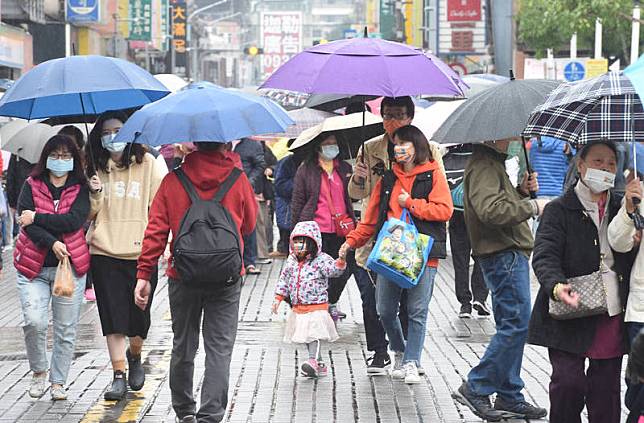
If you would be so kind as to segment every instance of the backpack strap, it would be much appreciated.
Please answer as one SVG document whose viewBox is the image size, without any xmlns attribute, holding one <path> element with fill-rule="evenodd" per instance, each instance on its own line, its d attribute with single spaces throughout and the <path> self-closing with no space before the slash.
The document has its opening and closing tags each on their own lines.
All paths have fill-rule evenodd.
<svg viewBox="0 0 644 423">
<path fill-rule="evenodd" d="M 173 171 L 179 180 L 187 194 L 188 194 L 192 203 L 194 204 L 202 200 L 198 195 L 192 183 L 180 166 Z"/>
<path fill-rule="evenodd" d="M 211 201 L 221 202 L 226 194 L 230 190 L 241 174 L 241 170 L 235 166 L 233 169 L 221 185 L 218 190 L 216 194 Z"/>
</svg>

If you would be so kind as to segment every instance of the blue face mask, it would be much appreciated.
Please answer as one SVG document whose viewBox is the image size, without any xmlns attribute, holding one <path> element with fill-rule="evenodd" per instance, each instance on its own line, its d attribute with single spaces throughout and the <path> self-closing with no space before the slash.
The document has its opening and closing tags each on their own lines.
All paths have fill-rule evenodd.
<svg viewBox="0 0 644 423">
<path fill-rule="evenodd" d="M 56 159 L 48 158 L 46 167 L 54 176 L 58 177 L 62 177 L 69 172 L 73 171 L 74 165 L 74 159 L 68 160 Z"/>
</svg>

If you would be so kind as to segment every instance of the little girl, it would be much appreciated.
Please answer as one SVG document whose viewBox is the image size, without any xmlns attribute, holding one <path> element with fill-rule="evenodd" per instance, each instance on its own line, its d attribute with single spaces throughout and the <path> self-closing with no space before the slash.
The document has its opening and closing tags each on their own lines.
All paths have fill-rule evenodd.
<svg viewBox="0 0 644 423">
<path fill-rule="evenodd" d="M 335 260 L 329 255 L 321 251 L 322 245 L 321 234 L 318 224 L 312 220 L 297 224 L 291 234 L 290 253 L 281 273 L 277 284 L 275 300 L 272 306 L 272 312 L 276 315 L 280 302 L 289 297 L 292 308 L 287 320 L 284 342 L 307 344 L 309 359 L 299 367 L 303 376 L 318 377 L 327 375 L 327 369 L 320 355 L 320 341 L 324 340 L 334 342 L 338 337 L 335 325 L 328 311 L 328 278 L 341 276 L 347 264 L 342 259 Z"/>
</svg>

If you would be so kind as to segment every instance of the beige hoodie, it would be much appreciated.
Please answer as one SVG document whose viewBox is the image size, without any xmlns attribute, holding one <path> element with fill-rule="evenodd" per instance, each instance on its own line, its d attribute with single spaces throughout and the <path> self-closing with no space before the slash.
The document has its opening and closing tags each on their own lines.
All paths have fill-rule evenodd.
<svg viewBox="0 0 644 423">
<path fill-rule="evenodd" d="M 91 210 L 89 219 L 93 221 L 87 236 L 91 254 L 102 255 L 125 260 L 137 260 L 141 252 L 143 236 L 148 222 L 148 211 L 160 184 L 167 171 L 160 161 L 156 160 L 151 154 L 146 153 L 141 164 L 133 163 L 128 169 L 121 169 L 110 159 L 108 163 L 109 172 L 97 171 L 104 188 L 101 192 L 91 194 Z"/>
</svg>

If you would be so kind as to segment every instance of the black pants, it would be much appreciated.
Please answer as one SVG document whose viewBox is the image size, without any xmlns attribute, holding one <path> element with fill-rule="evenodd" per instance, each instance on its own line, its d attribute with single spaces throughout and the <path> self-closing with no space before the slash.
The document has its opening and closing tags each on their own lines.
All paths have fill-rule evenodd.
<svg viewBox="0 0 644 423">
<path fill-rule="evenodd" d="M 277 245 L 277 251 L 281 253 L 288 254 L 289 252 L 290 239 L 291 231 L 287 229 L 285 229 L 279 228 L 279 232 L 280 238 Z"/>
<path fill-rule="evenodd" d="M 347 267 L 343 275 L 337 278 L 329 278 L 328 296 L 330 305 L 338 302 L 348 280 L 354 271 L 355 265 L 355 256 L 352 250 L 347 257 Z M 334 258 L 338 258 L 338 253 L 341 246 L 345 241 L 345 238 L 342 238 L 333 233 L 322 233 L 322 251 Z"/>
<path fill-rule="evenodd" d="M 449 223 L 449 232 L 451 251 L 455 275 L 455 288 L 457 299 L 461 305 L 470 305 L 472 300 L 484 303 L 488 296 L 489 291 L 485 283 L 481 269 L 476 260 L 473 268 L 470 291 L 470 280 L 469 276 L 471 247 L 463 212 L 455 210 Z"/>
</svg>

